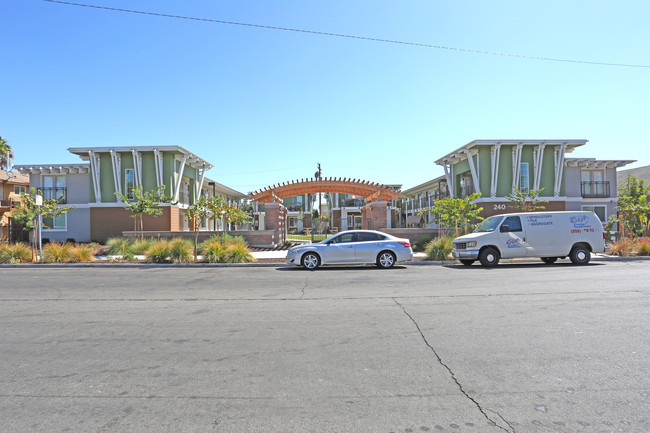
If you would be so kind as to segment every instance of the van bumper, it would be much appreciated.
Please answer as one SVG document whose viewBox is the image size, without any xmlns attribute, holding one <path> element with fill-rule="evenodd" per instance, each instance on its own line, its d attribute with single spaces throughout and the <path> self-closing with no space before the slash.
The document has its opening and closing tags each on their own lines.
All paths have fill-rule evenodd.
<svg viewBox="0 0 650 433">
<path fill-rule="evenodd" d="M 479 251 L 478 250 L 472 251 L 458 251 L 454 250 L 452 253 L 453 257 L 457 259 L 465 259 L 474 260 L 478 259 L 479 255 Z"/>
</svg>

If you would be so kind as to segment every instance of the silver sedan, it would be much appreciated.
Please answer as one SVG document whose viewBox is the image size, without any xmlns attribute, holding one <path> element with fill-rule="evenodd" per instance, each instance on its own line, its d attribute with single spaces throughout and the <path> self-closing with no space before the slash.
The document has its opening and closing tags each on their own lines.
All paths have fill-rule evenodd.
<svg viewBox="0 0 650 433">
<path fill-rule="evenodd" d="M 412 248 L 408 239 L 402 239 L 382 232 L 366 230 L 354 230 L 338 233 L 318 243 L 308 244 L 292 247 L 287 254 L 287 264 L 302 266 L 306 269 L 313 270 L 321 265 L 344 264 L 375 264 L 381 268 L 390 268 L 396 263 L 411 260 L 413 256 Z"/>
</svg>

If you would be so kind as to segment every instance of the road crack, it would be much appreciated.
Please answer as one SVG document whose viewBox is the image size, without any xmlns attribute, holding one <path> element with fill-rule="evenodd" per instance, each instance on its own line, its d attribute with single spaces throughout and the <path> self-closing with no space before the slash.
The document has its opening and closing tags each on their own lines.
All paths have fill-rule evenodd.
<svg viewBox="0 0 650 433">
<path fill-rule="evenodd" d="M 462 394 L 475 405 L 484 417 L 493 425 L 508 433 L 516 433 L 514 427 L 497 412 L 489 409 L 484 409 L 479 402 L 467 393 L 450 367 L 444 362 L 435 349 L 427 340 L 419 325 L 412 315 L 407 311 L 403 305 L 398 302 L 396 298 L 392 298 L 396 305 L 400 307 L 403 312 L 411 321 L 414 324 L 422 339 L 427 346 L 434 354 L 439 364 L 448 371 L 452 379 L 456 384 Z M 503 421 L 508 427 L 505 427 L 497 422 L 497 420 L 489 416 L 487 412 L 495 413 L 499 419 Z"/>
<path fill-rule="evenodd" d="M 308 275 L 305 279 L 305 281 L 303 286 L 301 289 L 301 294 L 299 298 L 297 299 L 302 300 L 305 294 L 305 290 L 307 286 L 309 277 Z"/>
</svg>

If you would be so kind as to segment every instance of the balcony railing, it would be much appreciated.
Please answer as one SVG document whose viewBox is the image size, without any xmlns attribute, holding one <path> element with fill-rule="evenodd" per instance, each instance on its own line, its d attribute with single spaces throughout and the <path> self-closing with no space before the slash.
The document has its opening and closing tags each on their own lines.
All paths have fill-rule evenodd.
<svg viewBox="0 0 650 433">
<path fill-rule="evenodd" d="M 58 204 L 67 204 L 67 187 L 44 187 L 38 189 L 42 194 L 44 200 L 51 200 L 53 199 L 58 200 Z"/>
<path fill-rule="evenodd" d="M 584 198 L 606 198 L 610 197 L 610 181 L 581 181 L 581 196 Z"/>
<path fill-rule="evenodd" d="M 340 199 L 339 202 L 339 206 L 340 208 L 349 207 L 362 207 L 366 204 L 365 200 L 361 199 Z"/>
</svg>

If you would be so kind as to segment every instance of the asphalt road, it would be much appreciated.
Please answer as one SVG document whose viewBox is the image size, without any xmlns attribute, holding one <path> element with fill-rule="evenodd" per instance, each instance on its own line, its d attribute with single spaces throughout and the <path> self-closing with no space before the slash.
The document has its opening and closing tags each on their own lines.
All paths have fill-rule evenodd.
<svg viewBox="0 0 650 433">
<path fill-rule="evenodd" d="M 0 432 L 438 432 L 649 432 L 650 424 L 650 262 L 598 262 L 581 268 L 564 263 L 553 266 L 533 262 L 487 269 L 476 266 L 406 266 L 386 271 L 373 268 L 327 268 L 313 272 L 287 267 L 109 268 L 0 268 Z"/>
</svg>

